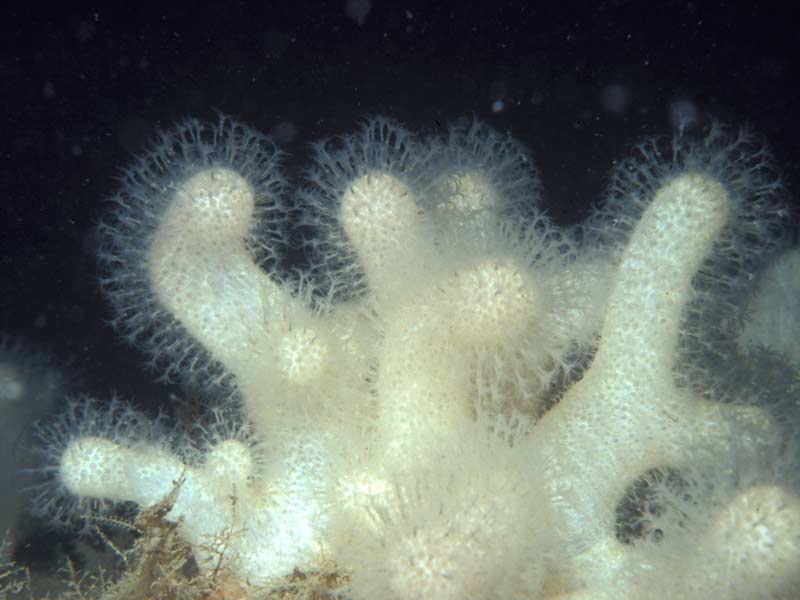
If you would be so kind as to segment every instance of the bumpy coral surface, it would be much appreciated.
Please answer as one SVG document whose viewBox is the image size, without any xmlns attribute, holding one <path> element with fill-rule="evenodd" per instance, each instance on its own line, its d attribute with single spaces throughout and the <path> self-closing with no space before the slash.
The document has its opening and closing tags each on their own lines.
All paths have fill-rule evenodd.
<svg viewBox="0 0 800 600">
<path fill-rule="evenodd" d="M 756 266 L 770 255 L 785 212 L 767 152 L 746 133 L 712 128 L 701 137 L 645 141 L 614 170 L 606 199 L 579 230 L 561 231 L 541 212 L 538 176 L 524 147 L 478 122 L 454 124 L 445 136 L 423 139 L 384 119 L 370 120 L 357 133 L 316 143 L 311 166 L 294 192 L 279 170 L 283 157 L 269 140 L 243 125 L 222 117 L 215 126 L 188 121 L 166 133 L 129 169 L 105 223 L 104 285 L 121 331 L 148 352 L 162 372 L 228 397 L 188 435 L 163 430 L 119 403 L 106 410 L 84 402 L 43 435 L 51 445 L 59 489 L 76 515 L 114 501 L 153 507 L 173 492 L 171 513 L 203 569 L 217 568 L 219 558 L 242 584 L 265 590 L 290 573 L 336 569 L 347 598 L 791 598 L 800 590 L 800 506 L 793 439 L 798 426 L 784 403 L 724 393 L 713 368 L 714 344 L 740 323 L 738 297 Z M 772 381 L 773 396 L 791 382 Z"/>
</svg>

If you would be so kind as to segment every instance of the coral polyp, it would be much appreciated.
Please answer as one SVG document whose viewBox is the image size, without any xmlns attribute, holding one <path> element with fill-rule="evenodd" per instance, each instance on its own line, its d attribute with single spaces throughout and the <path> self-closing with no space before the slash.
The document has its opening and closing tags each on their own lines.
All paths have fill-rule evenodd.
<svg viewBox="0 0 800 600">
<path fill-rule="evenodd" d="M 77 427 L 55 460 L 63 493 L 85 499 L 133 502 L 147 510 L 174 493 L 168 514 L 206 572 L 223 564 L 240 585 L 268 591 L 289 574 L 335 570 L 341 597 L 356 598 L 695 598 L 788 598 L 800 588 L 800 503 L 791 438 L 798 429 L 783 405 L 720 392 L 705 352 L 713 353 L 720 311 L 731 311 L 753 268 L 769 259 L 782 223 L 782 189 L 764 149 L 749 134 L 713 127 L 702 136 L 645 142 L 613 172 L 608 197 L 579 230 L 561 230 L 545 215 L 533 160 L 520 144 L 478 122 L 458 123 L 445 136 L 420 137 L 385 119 L 370 119 L 355 133 L 316 143 L 311 165 L 295 190 L 281 172 L 282 154 L 269 139 L 224 116 L 215 125 L 186 121 L 160 137 L 128 170 L 104 225 L 103 284 L 121 332 L 145 350 L 161 373 L 222 394 L 232 420 L 189 448 L 179 436 L 126 438 L 125 429 Z M 305 252 L 298 268 L 286 266 L 299 247 Z"/>
</svg>

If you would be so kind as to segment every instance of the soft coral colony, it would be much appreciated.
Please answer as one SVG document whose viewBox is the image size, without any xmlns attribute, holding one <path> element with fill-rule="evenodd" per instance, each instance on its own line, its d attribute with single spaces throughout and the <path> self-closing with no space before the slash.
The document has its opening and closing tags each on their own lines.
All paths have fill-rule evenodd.
<svg viewBox="0 0 800 600">
<path fill-rule="evenodd" d="M 650 598 L 789 598 L 800 589 L 800 521 L 793 398 L 771 401 L 796 382 L 764 380 L 771 392 L 736 393 L 720 374 L 720 363 L 747 362 L 747 352 L 730 352 L 746 286 L 774 254 L 787 212 L 768 152 L 747 133 L 713 126 L 701 136 L 645 141 L 613 171 L 605 201 L 579 229 L 562 232 L 539 208 L 541 185 L 526 149 L 477 121 L 455 124 L 445 135 L 424 139 L 385 119 L 371 119 L 356 133 L 318 142 L 301 185 L 293 191 L 279 169 L 283 156 L 266 137 L 224 116 L 215 125 L 188 121 L 165 133 L 129 168 L 104 224 L 103 283 L 121 333 L 146 350 L 163 373 L 208 387 L 234 389 L 224 406 L 188 435 L 163 432 L 129 407 L 77 401 L 67 417 L 42 429 L 57 484 L 44 501 L 62 519 L 121 501 L 152 508 L 173 493 L 168 518 L 177 521 L 201 568 L 211 569 L 224 551 L 225 566 L 242 585 L 265 590 L 286 575 L 336 566 L 343 598 Z M 302 270 L 286 267 L 297 248 L 302 238 Z"/>
</svg>

